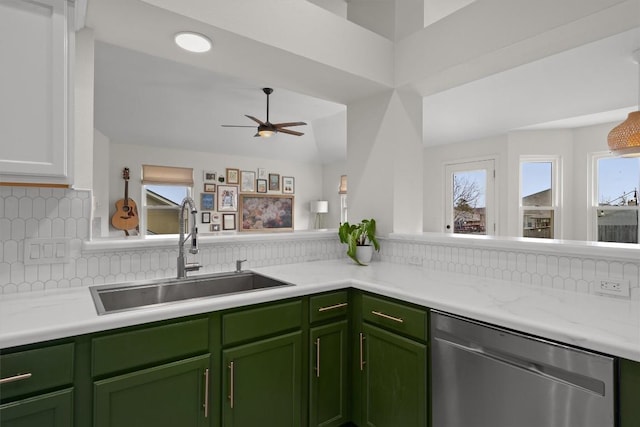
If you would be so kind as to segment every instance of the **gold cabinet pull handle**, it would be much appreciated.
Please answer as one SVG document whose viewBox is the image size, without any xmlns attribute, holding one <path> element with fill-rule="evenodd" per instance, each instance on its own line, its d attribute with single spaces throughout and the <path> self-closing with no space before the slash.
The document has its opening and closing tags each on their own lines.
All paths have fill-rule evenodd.
<svg viewBox="0 0 640 427">
<path fill-rule="evenodd" d="M 0 384 L 5 384 L 13 382 L 27 379 L 31 378 L 32 374 L 33 373 L 26 373 L 24 374 L 20 374 L 13 376 L 0 379 Z"/>
<path fill-rule="evenodd" d="M 230 408 L 233 409 L 234 407 L 234 363 L 235 362 L 231 361 L 228 367 L 229 367 L 230 373 L 230 393 L 228 397 L 230 401 Z"/>
<path fill-rule="evenodd" d="M 390 320 L 400 323 L 402 323 L 405 321 L 401 318 L 400 318 L 388 315 L 384 313 L 380 312 L 373 310 L 375 311 L 371 311 L 371 313 L 377 316 Z"/>
<path fill-rule="evenodd" d="M 315 369 L 316 373 L 316 377 L 320 377 L 320 338 L 317 338 L 315 342 L 316 348 L 316 364 Z"/>
<path fill-rule="evenodd" d="M 360 363 L 360 370 L 363 371 L 364 366 L 366 362 L 364 361 L 363 348 L 363 343 L 365 339 L 364 333 L 360 332 L 362 333 L 359 333 L 359 343 Z"/>
<path fill-rule="evenodd" d="M 210 378 L 209 369 L 208 367 L 204 372 L 205 382 L 204 403 L 203 405 L 204 409 L 204 417 L 208 419 L 209 411 L 209 382 Z"/>
<path fill-rule="evenodd" d="M 349 304 L 346 302 L 342 303 L 341 303 L 330 306 L 322 307 L 318 308 L 318 312 L 322 312 L 340 308 L 347 306 Z"/>
</svg>

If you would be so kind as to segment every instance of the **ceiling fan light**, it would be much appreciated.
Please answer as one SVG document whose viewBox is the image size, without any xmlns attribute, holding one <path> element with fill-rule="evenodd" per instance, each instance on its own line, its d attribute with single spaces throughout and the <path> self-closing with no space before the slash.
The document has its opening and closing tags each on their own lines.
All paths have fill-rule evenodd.
<svg viewBox="0 0 640 427">
<path fill-rule="evenodd" d="M 625 157 L 640 157 L 640 111 L 639 111 L 629 113 L 628 118 L 609 132 L 607 140 L 609 147 L 613 154 Z"/>
<path fill-rule="evenodd" d="M 180 32 L 175 35 L 174 40 L 177 45 L 183 49 L 189 51 L 189 52 L 200 53 L 208 52 L 212 47 L 212 41 L 208 37 L 198 33 L 192 32 Z"/>
<path fill-rule="evenodd" d="M 264 129 L 258 131 L 258 135 L 261 137 L 268 138 L 274 135 L 275 133 L 274 131 L 266 129 Z"/>
</svg>

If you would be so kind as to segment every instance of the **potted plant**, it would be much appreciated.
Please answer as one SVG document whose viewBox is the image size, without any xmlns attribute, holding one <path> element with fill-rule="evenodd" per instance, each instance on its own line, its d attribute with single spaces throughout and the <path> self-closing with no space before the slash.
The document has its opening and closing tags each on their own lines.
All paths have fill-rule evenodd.
<svg viewBox="0 0 640 427">
<path fill-rule="evenodd" d="M 339 236 L 341 243 L 346 243 L 348 246 L 347 251 L 347 255 L 359 265 L 366 265 L 371 261 L 373 250 L 379 251 L 380 247 L 375 235 L 376 229 L 376 223 L 374 219 L 363 219 L 360 223 L 356 224 L 342 223 L 339 228 Z"/>
</svg>

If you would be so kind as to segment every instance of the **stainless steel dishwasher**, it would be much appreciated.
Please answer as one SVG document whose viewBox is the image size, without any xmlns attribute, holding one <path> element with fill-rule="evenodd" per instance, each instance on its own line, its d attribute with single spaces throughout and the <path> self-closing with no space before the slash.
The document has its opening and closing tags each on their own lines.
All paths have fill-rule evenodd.
<svg viewBox="0 0 640 427">
<path fill-rule="evenodd" d="M 612 358 L 534 338 L 480 323 L 433 311 L 431 318 L 432 362 L 432 405 L 433 427 L 614 427 L 614 362 Z"/>
</svg>

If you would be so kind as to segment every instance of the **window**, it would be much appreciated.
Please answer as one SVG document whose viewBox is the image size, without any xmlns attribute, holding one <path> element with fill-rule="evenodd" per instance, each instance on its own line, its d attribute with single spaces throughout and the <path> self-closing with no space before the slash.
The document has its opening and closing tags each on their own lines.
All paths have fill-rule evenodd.
<svg viewBox="0 0 640 427">
<path fill-rule="evenodd" d="M 527 159 L 520 162 L 520 200 L 521 236 L 535 238 L 556 238 L 560 236 L 558 224 L 559 208 L 558 210 L 559 191 L 557 183 L 559 161 L 555 158 L 543 158 L 541 159 Z"/>
<path fill-rule="evenodd" d="M 179 168 L 147 165 L 143 165 L 143 190 L 144 211 L 142 229 L 146 235 L 167 234 L 179 234 L 179 210 L 182 200 L 186 197 L 191 195 L 191 188 L 193 184 L 193 173 L 191 168 Z M 189 216 L 185 215 L 187 222 Z"/>
<path fill-rule="evenodd" d="M 445 166 L 446 182 L 446 193 L 447 201 L 445 207 L 445 232 L 465 234 L 489 235 L 495 233 L 495 222 L 493 218 L 494 194 L 494 185 L 495 177 L 493 160 L 485 160 L 466 163 L 451 164 Z"/>
<path fill-rule="evenodd" d="M 638 243 L 638 190 L 640 183 L 640 158 L 627 158 L 613 157 L 609 155 L 594 155 L 594 187 L 592 207 L 592 215 L 594 227 L 591 234 L 594 240 L 606 242 L 631 243 Z"/>
</svg>

